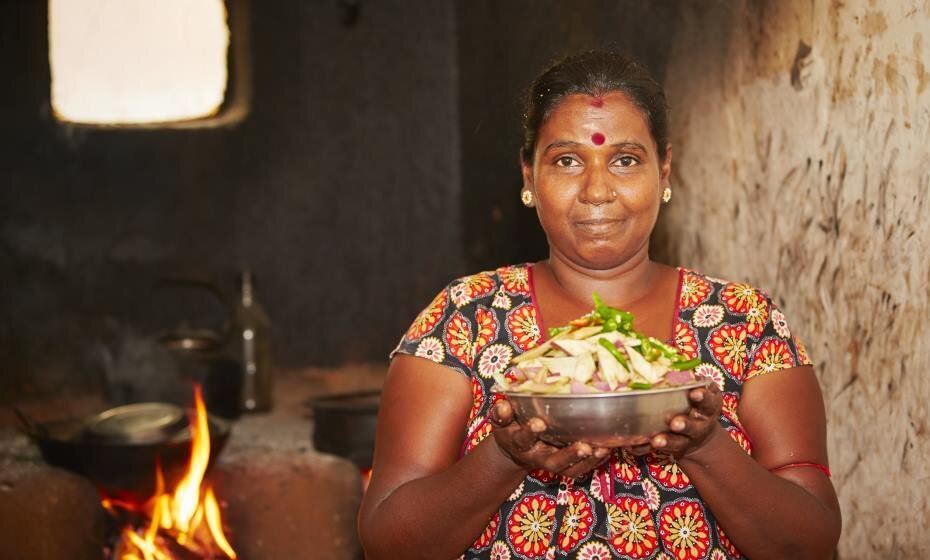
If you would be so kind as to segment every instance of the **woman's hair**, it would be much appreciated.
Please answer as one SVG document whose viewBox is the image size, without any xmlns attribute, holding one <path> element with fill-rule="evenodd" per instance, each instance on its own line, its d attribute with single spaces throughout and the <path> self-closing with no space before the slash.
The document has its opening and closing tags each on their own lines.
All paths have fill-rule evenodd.
<svg viewBox="0 0 930 560">
<path fill-rule="evenodd" d="M 593 50 L 558 59 L 534 81 L 526 95 L 524 117 L 524 142 L 520 152 L 525 163 L 532 162 L 539 130 L 555 108 L 565 97 L 574 94 L 584 94 L 597 97 L 613 92 L 622 92 L 642 111 L 657 147 L 660 159 L 664 160 L 668 143 L 668 108 L 664 91 L 645 68 L 630 55 L 612 50 Z"/>
</svg>

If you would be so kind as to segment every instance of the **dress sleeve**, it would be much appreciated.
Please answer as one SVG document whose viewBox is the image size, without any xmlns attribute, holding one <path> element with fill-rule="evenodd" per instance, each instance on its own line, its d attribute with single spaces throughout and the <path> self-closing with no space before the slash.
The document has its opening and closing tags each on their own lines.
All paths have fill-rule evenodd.
<svg viewBox="0 0 930 560">
<path fill-rule="evenodd" d="M 423 358 L 448 367 L 466 376 L 471 377 L 470 368 L 450 348 L 454 350 L 455 328 L 462 322 L 466 320 L 451 301 L 450 288 L 448 287 L 438 293 L 429 305 L 419 313 L 389 356 L 392 360 L 399 353 Z"/>
<path fill-rule="evenodd" d="M 790 329 L 787 320 L 782 312 L 774 303 L 771 298 L 766 296 L 760 311 L 766 316 L 758 337 L 749 337 L 749 347 L 746 380 L 757 376 L 812 363 L 805 348 Z"/>
</svg>

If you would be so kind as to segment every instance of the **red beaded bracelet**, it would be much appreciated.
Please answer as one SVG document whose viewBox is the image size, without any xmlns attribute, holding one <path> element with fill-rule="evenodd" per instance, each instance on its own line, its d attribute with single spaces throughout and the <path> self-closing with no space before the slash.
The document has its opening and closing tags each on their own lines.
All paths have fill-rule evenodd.
<svg viewBox="0 0 930 560">
<path fill-rule="evenodd" d="M 817 469 L 824 473 L 828 477 L 832 477 L 831 473 L 828 467 L 817 463 L 807 462 L 797 462 L 795 463 L 791 463 L 770 469 L 769 468 L 770 472 L 773 472 L 789 468 L 800 467 L 812 467 Z"/>
</svg>

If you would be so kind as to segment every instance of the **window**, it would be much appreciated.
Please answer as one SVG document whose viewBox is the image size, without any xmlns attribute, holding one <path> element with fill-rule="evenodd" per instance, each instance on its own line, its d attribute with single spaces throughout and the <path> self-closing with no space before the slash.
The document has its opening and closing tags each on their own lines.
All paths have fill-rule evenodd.
<svg viewBox="0 0 930 560">
<path fill-rule="evenodd" d="M 49 55 L 51 75 L 51 103 L 54 114 L 60 120 L 72 124 L 123 126 L 146 126 L 198 123 L 207 124 L 226 113 L 237 113 L 233 118 L 244 117 L 242 92 L 228 87 L 229 77 L 240 67 L 239 78 L 245 78 L 240 65 L 230 64 L 229 57 L 244 54 L 231 47 L 230 19 L 224 0 L 49 0 Z"/>
</svg>

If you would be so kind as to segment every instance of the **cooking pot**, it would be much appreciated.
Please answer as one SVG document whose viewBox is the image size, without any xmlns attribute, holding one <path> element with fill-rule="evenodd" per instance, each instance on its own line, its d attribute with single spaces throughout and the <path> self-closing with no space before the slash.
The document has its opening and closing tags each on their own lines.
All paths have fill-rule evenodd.
<svg viewBox="0 0 930 560">
<path fill-rule="evenodd" d="M 381 390 L 374 390 L 327 395 L 310 399 L 306 403 L 312 411 L 314 422 L 312 436 L 314 447 L 319 451 L 340 456 L 352 460 L 361 470 L 369 470 L 372 464 L 377 417 Z"/>
<path fill-rule="evenodd" d="M 38 423 L 16 409 L 22 429 L 37 445 L 46 462 L 84 476 L 93 481 L 105 496 L 141 504 L 155 493 L 157 465 L 161 466 L 166 488 L 173 488 L 186 472 L 191 452 L 191 437 L 186 421 L 164 419 L 160 437 L 156 436 L 150 421 L 147 431 L 132 430 L 136 437 L 128 437 L 112 426 L 113 409 L 81 420 L 64 420 L 47 423 Z M 208 414 L 210 438 L 210 465 L 225 446 L 230 430 L 230 423 L 222 419 Z"/>
</svg>

